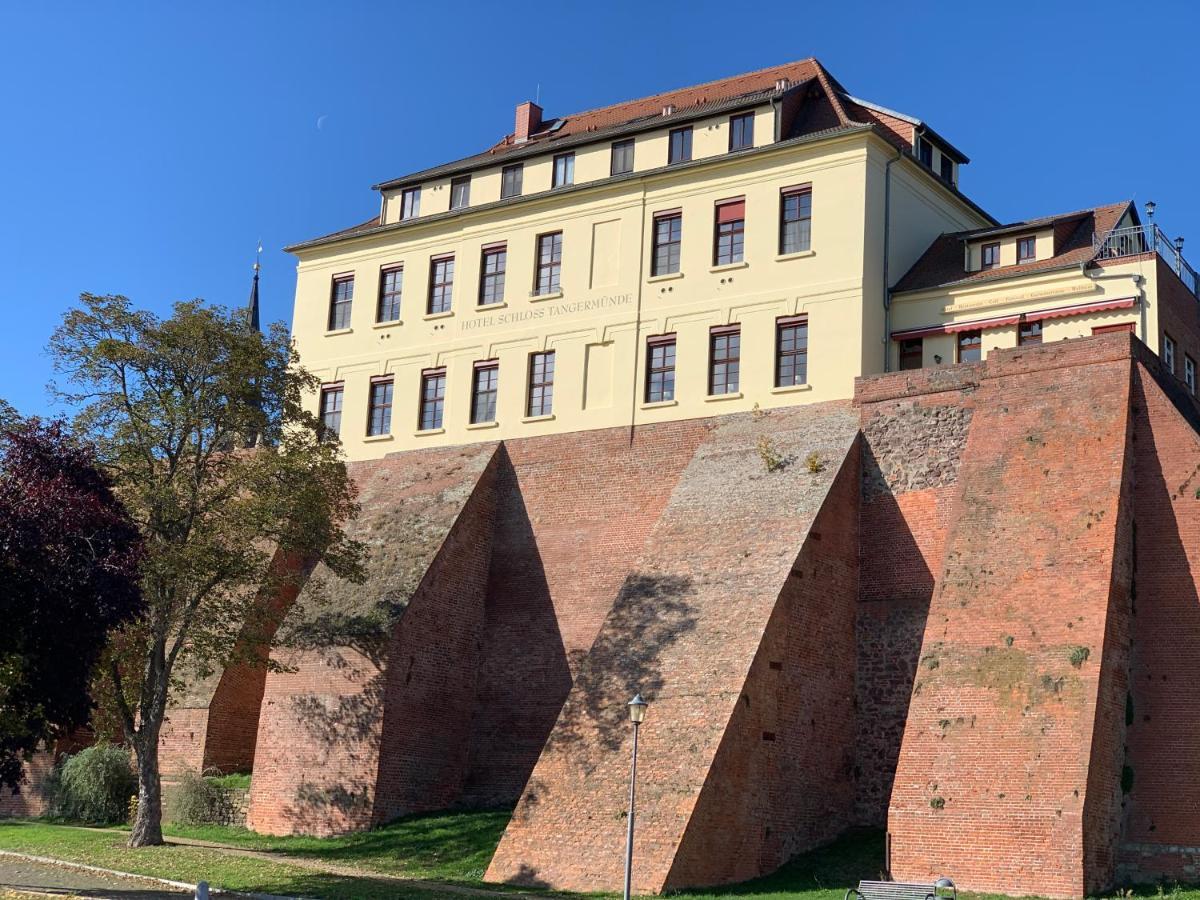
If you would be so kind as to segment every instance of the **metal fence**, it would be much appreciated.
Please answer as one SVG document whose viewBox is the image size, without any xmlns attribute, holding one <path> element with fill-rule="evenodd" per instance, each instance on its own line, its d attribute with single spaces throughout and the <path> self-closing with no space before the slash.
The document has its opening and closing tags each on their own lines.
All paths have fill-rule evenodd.
<svg viewBox="0 0 1200 900">
<path fill-rule="evenodd" d="M 1195 295 L 1200 295 L 1200 277 L 1182 256 L 1182 239 L 1174 244 L 1156 225 L 1148 224 L 1117 229 L 1093 237 L 1093 243 L 1097 258 L 1116 258 L 1154 251 L 1168 263 L 1188 289 Z"/>
</svg>

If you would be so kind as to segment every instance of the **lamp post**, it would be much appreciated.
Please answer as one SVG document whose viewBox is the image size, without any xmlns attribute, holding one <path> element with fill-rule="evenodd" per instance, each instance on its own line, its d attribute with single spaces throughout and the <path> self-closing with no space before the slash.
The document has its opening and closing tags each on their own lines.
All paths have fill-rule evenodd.
<svg viewBox="0 0 1200 900">
<path fill-rule="evenodd" d="M 630 900 L 634 825 L 638 741 L 639 727 L 645 717 L 647 705 L 639 693 L 627 704 L 633 728 L 633 736 L 627 830 L 624 888 L 624 900 Z"/>
</svg>

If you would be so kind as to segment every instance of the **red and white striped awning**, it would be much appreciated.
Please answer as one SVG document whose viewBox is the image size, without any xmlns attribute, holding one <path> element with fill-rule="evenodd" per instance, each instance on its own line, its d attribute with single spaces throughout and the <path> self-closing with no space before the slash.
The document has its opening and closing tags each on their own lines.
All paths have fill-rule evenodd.
<svg viewBox="0 0 1200 900">
<path fill-rule="evenodd" d="M 978 330 L 1014 325 L 1023 322 L 1030 323 L 1053 319 L 1115 310 L 1133 308 L 1137 303 L 1137 298 L 1131 297 L 1107 301 L 1066 306 L 1020 314 L 961 321 L 941 325 L 929 326 L 892 332 L 892 339 L 898 341 L 940 334 L 950 334 L 963 331 Z"/>
</svg>

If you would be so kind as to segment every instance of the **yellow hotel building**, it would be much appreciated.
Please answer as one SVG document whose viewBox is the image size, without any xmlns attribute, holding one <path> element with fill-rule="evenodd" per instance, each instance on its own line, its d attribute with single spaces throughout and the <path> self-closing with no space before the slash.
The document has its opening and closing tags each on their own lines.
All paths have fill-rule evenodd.
<svg viewBox="0 0 1200 900">
<path fill-rule="evenodd" d="M 289 247 L 299 260 L 293 328 L 301 359 L 324 383 L 318 410 L 354 460 L 415 448 L 649 423 L 851 397 L 857 375 L 978 359 L 992 347 L 1088 334 L 1098 327 L 1129 327 L 1194 383 L 1200 336 L 1159 311 L 1159 293 L 1177 291 L 1195 304 L 1196 277 L 1173 246 L 1128 203 L 1002 227 L 958 188 L 966 157 L 926 123 L 852 96 L 816 60 L 810 59 L 577 114 L 549 118 L 532 102 L 518 105 L 513 132 L 474 156 L 378 184 L 380 212 L 363 224 Z"/>
</svg>

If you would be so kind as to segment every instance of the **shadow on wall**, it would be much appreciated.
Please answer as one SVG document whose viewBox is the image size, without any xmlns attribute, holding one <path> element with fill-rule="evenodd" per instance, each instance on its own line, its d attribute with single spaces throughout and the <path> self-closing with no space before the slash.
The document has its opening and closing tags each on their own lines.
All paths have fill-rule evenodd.
<svg viewBox="0 0 1200 900">
<path fill-rule="evenodd" d="M 599 747 L 609 751 L 619 750 L 627 736 L 628 726 L 627 702 L 638 692 L 652 703 L 663 686 L 664 678 L 659 662 L 663 650 L 695 628 L 697 619 L 690 599 L 695 593 L 692 578 L 684 576 L 632 573 L 626 579 L 615 603 L 592 647 L 548 743 L 549 748 L 567 748 L 589 739 L 587 731 L 594 730 Z M 525 802 L 536 802 L 535 787 L 532 783 Z"/>
<path fill-rule="evenodd" d="M 463 796 L 464 806 L 489 806 L 514 803 L 521 794 L 571 688 L 572 678 L 540 550 L 515 470 L 503 445 L 498 451 L 496 523 L 486 599 L 483 647 L 473 719 L 469 769 Z"/>
</svg>

